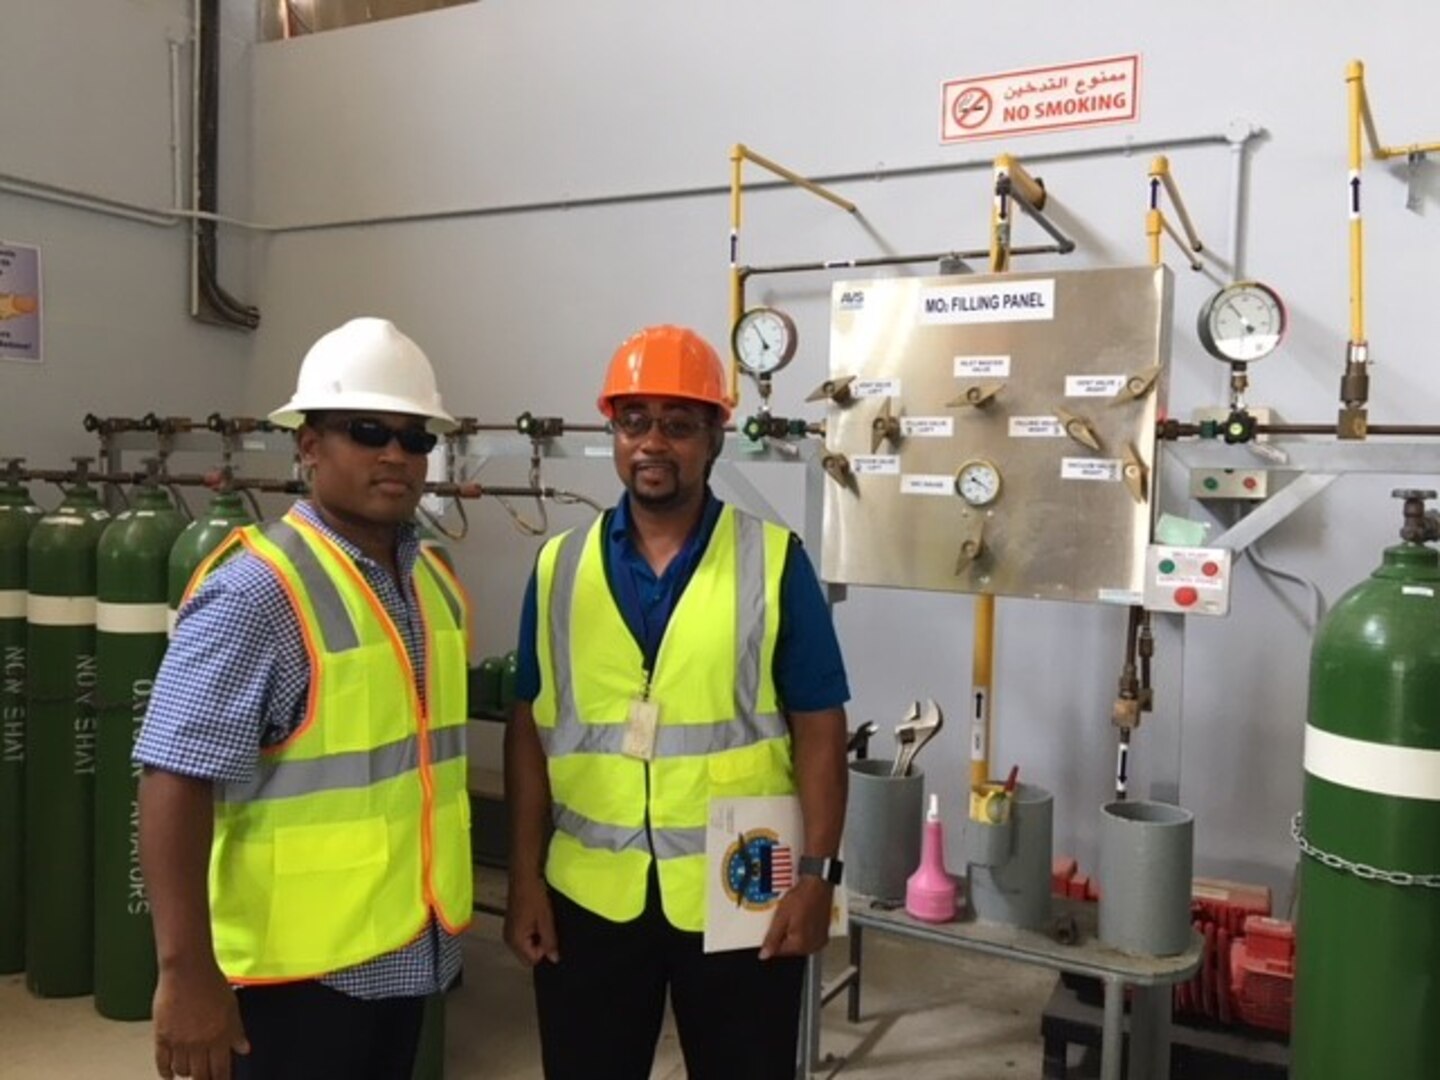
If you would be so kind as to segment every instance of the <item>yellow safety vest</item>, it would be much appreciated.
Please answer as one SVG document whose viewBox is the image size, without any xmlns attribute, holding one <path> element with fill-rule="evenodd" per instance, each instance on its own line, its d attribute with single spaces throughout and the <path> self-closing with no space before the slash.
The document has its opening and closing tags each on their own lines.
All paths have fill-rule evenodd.
<svg viewBox="0 0 1440 1080">
<path fill-rule="evenodd" d="M 309 694 L 303 723 L 284 742 L 264 749 L 257 774 L 250 782 L 216 784 L 215 827 L 209 870 L 209 896 L 214 949 L 221 969 L 233 983 L 281 982 L 317 977 L 390 953 L 419 935 L 433 915 L 449 933 L 460 933 L 472 919 L 472 885 L 466 764 L 466 602 L 462 588 L 433 552 L 423 552 L 411 573 L 423 622 L 427 675 L 425 702 L 421 702 L 403 638 L 351 558 L 322 532 L 292 512 L 279 522 L 237 530 L 195 576 L 190 589 L 239 544 L 274 569 L 298 617 L 311 667 Z"/>
<path fill-rule="evenodd" d="M 787 530 L 725 506 L 703 556 L 673 610 L 648 685 L 642 652 L 610 591 L 603 563 L 603 517 L 583 536 L 570 531 L 543 547 L 537 565 L 537 650 L 542 688 L 532 707 L 548 765 L 554 829 L 545 866 L 548 882 L 574 902 L 612 921 L 630 921 L 643 911 L 649 866 L 656 859 L 664 910 L 669 922 L 683 930 L 703 930 L 705 918 L 705 833 L 711 797 L 790 794 L 795 790 L 789 727 L 779 707 L 771 670 L 778 631 L 780 583 L 790 540 Z M 654 758 L 649 764 L 620 753 L 630 703 L 645 696 L 660 707 Z"/>
</svg>

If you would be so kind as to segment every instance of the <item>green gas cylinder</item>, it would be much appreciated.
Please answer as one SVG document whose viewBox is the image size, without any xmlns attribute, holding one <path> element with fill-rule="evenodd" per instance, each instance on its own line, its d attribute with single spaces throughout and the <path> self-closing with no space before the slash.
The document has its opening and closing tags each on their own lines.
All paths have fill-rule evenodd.
<svg viewBox="0 0 1440 1080">
<path fill-rule="evenodd" d="M 1438 532 L 1425 515 L 1423 500 L 1434 492 L 1406 492 L 1404 543 L 1384 550 L 1381 566 L 1337 603 L 1317 632 L 1311 659 L 1309 716 L 1305 740 L 1303 813 L 1294 831 L 1304 853 L 1300 879 L 1292 1074 L 1303 1080 L 1348 1080 L 1382 1076 L 1387 1080 L 1434 1078 L 1440 1059 L 1440 555 L 1425 543 Z"/>
<path fill-rule="evenodd" d="M 169 624 L 173 630 L 174 617 L 191 579 L 200 565 L 229 535 L 233 530 L 253 523 L 253 518 L 239 493 L 221 491 L 214 496 L 207 509 L 184 530 L 173 546 L 169 556 L 167 599 L 170 613 Z"/>
<path fill-rule="evenodd" d="M 121 1021 L 149 1018 L 156 977 L 153 931 L 139 860 L 137 784 L 140 770 L 131 763 L 131 755 L 168 640 L 167 573 L 172 547 L 186 524 L 164 490 L 147 486 L 134 491 L 130 508 L 116 517 L 103 532 L 98 545 L 96 627 L 98 752 L 95 782 L 94 975 L 95 1007 L 101 1015 Z"/>
<path fill-rule="evenodd" d="M 27 489 L 13 479 L 0 479 L 0 975 L 20 972 L 24 966 L 23 852 L 24 848 L 23 816 L 27 701 L 26 552 L 29 534 L 42 512 L 29 497 Z"/>
<path fill-rule="evenodd" d="M 94 781 L 97 758 L 95 699 L 97 676 L 95 649 L 96 549 L 109 518 L 95 490 L 82 480 L 69 489 L 59 508 L 36 522 L 27 544 L 27 607 L 29 654 L 29 695 L 25 797 L 25 834 L 26 982 L 38 996 L 75 996 L 89 993 L 92 986 Z"/>
</svg>

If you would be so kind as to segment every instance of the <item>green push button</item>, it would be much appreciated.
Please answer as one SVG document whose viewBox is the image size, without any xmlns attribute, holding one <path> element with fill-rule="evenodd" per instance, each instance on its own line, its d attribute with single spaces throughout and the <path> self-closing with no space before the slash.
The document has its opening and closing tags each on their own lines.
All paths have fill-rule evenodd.
<svg viewBox="0 0 1440 1080">
<path fill-rule="evenodd" d="M 1172 560 L 1167 558 L 1161 560 L 1158 564 L 1159 571 L 1164 574 L 1170 574 L 1174 572 L 1176 568 L 1176 563 Z"/>
<path fill-rule="evenodd" d="M 1217 478 L 1213 476 L 1206 476 L 1203 481 L 1203 486 L 1206 490 L 1211 491 L 1217 490 L 1219 486 L 1219 482 Z"/>
</svg>

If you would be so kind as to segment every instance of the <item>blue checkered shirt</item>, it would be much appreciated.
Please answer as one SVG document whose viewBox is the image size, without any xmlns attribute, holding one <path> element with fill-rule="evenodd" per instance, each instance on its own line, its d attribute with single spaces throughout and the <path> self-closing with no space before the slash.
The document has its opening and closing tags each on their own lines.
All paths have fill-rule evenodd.
<svg viewBox="0 0 1440 1080">
<path fill-rule="evenodd" d="M 261 748 L 283 741 L 301 724 L 311 672 L 299 624 L 282 586 L 270 566 L 244 550 L 214 571 L 179 611 L 174 634 L 154 685 L 148 711 L 134 750 L 135 762 L 160 770 L 213 781 L 247 782 L 255 776 Z M 330 974 L 320 981 L 347 994 L 366 999 L 425 995 L 447 988 L 461 969 L 460 942 L 432 920 L 425 930 L 407 946 L 362 964 Z M 423 696 L 425 684 L 423 630 L 410 576 L 421 547 L 414 528 L 402 528 L 397 547 L 398 584 L 388 571 L 326 525 L 307 501 L 295 506 L 297 515 L 329 537 L 355 562 L 402 634 Z"/>
</svg>

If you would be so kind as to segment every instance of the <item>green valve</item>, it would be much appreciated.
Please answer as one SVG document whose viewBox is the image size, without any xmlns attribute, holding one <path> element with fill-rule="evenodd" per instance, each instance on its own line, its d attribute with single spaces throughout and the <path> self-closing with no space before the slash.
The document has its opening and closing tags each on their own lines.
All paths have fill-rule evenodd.
<svg viewBox="0 0 1440 1080">
<path fill-rule="evenodd" d="M 1160 561 L 1158 565 L 1159 571 L 1164 574 L 1170 574 L 1174 572 L 1176 568 L 1176 563 L 1172 560 L 1167 558 Z"/>
</svg>

